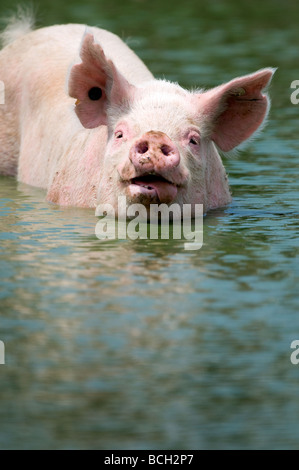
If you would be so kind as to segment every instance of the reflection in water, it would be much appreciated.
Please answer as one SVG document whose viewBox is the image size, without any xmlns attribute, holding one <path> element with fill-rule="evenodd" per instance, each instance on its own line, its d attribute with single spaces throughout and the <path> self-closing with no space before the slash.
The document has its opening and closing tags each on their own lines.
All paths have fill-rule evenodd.
<svg viewBox="0 0 299 470">
<path fill-rule="evenodd" d="M 5 366 L 0 365 L 0 448 L 71 448 L 132 449 L 261 448 L 298 448 L 298 369 L 290 363 L 290 344 L 298 335 L 298 182 L 297 108 L 290 105 L 288 92 L 291 81 L 298 78 L 294 59 L 298 51 L 297 32 L 291 21 L 298 16 L 298 6 L 293 2 L 284 2 L 284 15 L 279 14 L 281 6 L 268 2 L 235 2 L 185 3 L 174 2 L 171 14 L 160 2 L 150 2 L 89 1 L 88 5 L 76 1 L 66 4 L 50 1 L 45 22 L 80 21 L 93 22 L 101 10 L 100 24 L 124 35 L 138 38 L 132 45 L 156 73 L 178 81 L 185 86 L 210 86 L 266 66 L 279 66 L 271 91 L 273 107 L 269 123 L 262 136 L 237 158 L 225 161 L 235 198 L 229 207 L 209 213 L 204 219 L 204 246 L 198 251 L 185 251 L 183 240 L 129 240 L 100 242 L 95 235 L 96 218 L 93 210 L 62 208 L 46 203 L 44 192 L 0 176 L 0 338 L 5 344 Z"/>
<path fill-rule="evenodd" d="M 1 335 L 5 340 L 7 351 L 7 366 L 1 370 L 3 379 L 1 391 L 1 421 L 9 424 L 0 441 L 1 447 L 66 448 L 197 448 L 264 447 L 280 433 L 281 446 L 295 446 L 292 427 L 287 424 L 287 417 L 298 410 L 294 401 L 291 413 L 288 404 L 294 390 L 293 369 L 285 363 L 291 338 L 282 312 L 290 317 L 295 313 L 295 274 L 299 272 L 294 257 L 298 248 L 296 244 L 295 213 L 286 233 L 284 227 L 291 218 L 268 208 L 262 209 L 237 200 L 228 209 L 215 211 L 204 218 L 204 248 L 195 252 L 184 251 L 182 240 L 166 241 L 132 240 L 100 242 L 94 235 L 96 219 L 92 210 L 59 208 L 44 202 L 44 194 L 24 185 L 17 185 L 13 180 L 2 178 L 1 183 L 7 198 L 3 199 L 1 223 L 2 282 L 1 307 Z M 256 434 L 256 425 L 269 429 L 267 438 Z M 284 381 L 290 384 L 281 390 Z M 273 413 L 278 423 L 272 423 Z"/>
</svg>

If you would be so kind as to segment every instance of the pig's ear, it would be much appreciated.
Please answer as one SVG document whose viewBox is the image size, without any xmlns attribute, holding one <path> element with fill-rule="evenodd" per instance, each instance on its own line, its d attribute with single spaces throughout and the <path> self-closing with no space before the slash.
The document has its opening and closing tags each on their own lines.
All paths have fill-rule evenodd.
<svg viewBox="0 0 299 470">
<path fill-rule="evenodd" d="M 260 70 L 255 73 L 235 79 L 227 83 L 197 95 L 200 115 L 206 125 L 206 130 L 208 135 L 217 145 L 224 152 L 231 150 L 249 138 L 261 125 L 267 116 L 269 109 L 269 100 L 266 94 L 262 94 L 262 91 L 270 82 L 275 69 L 268 68 Z"/>
<path fill-rule="evenodd" d="M 75 111 L 83 126 L 87 128 L 93 128 L 107 124 L 107 107 L 110 105 L 118 106 L 132 98 L 134 91 L 134 86 L 129 84 L 127 81 L 116 68 L 111 60 L 107 59 L 100 45 L 95 42 L 92 34 L 88 33 L 84 36 L 81 47 L 80 54 L 82 62 L 72 66 L 69 77 L 68 86 L 69 95 L 77 99 Z"/>
</svg>

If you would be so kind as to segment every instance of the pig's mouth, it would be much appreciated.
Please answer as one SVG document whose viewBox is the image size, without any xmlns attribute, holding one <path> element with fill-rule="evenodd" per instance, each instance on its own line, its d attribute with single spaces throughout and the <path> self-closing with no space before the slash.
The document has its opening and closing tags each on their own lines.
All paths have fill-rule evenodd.
<svg viewBox="0 0 299 470">
<path fill-rule="evenodd" d="M 129 182 L 128 189 L 131 197 L 141 199 L 143 200 L 146 199 L 152 202 L 170 203 L 174 200 L 177 194 L 178 189 L 176 185 L 163 177 L 159 175 L 155 174 L 148 174 L 133 178 Z"/>
</svg>

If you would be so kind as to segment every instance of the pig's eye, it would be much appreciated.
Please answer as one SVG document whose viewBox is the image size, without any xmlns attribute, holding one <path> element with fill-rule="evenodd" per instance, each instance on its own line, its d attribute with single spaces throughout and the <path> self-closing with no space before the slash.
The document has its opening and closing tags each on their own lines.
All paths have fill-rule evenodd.
<svg viewBox="0 0 299 470">
<path fill-rule="evenodd" d="M 123 136 L 123 132 L 122 131 L 118 131 L 115 133 L 115 137 L 118 139 L 121 139 Z"/>
<path fill-rule="evenodd" d="M 198 145 L 198 141 L 193 137 L 191 137 L 189 141 L 189 144 L 196 145 Z"/>
<path fill-rule="evenodd" d="M 188 143 L 191 147 L 198 147 L 200 140 L 200 133 L 195 130 L 189 130 L 189 131 L 185 137 Z M 195 151 L 195 148 L 194 149 Z"/>
<path fill-rule="evenodd" d="M 88 95 L 89 99 L 95 101 L 100 99 L 102 96 L 102 92 L 101 88 L 97 87 L 93 87 L 89 90 Z"/>
</svg>

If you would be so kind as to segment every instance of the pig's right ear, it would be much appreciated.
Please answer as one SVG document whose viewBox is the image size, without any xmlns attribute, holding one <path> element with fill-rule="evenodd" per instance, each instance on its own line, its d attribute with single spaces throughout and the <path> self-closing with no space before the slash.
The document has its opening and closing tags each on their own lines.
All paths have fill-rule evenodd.
<svg viewBox="0 0 299 470">
<path fill-rule="evenodd" d="M 226 152 L 233 149 L 253 135 L 262 124 L 267 116 L 270 103 L 267 94 L 263 92 L 264 88 L 269 84 L 276 69 L 267 68 L 258 71 L 252 74 L 234 79 L 227 83 L 202 93 L 196 94 L 198 102 L 201 118 L 205 123 L 207 135 L 213 140 L 222 151 Z"/>
<path fill-rule="evenodd" d="M 81 122 L 85 128 L 93 128 L 107 124 L 107 109 L 109 105 L 120 105 L 130 99 L 134 93 L 134 89 L 115 67 L 112 61 L 107 59 L 100 45 L 95 42 L 92 34 L 89 33 L 84 36 L 81 47 L 80 54 L 82 62 L 72 66 L 69 77 L 68 86 L 69 95 L 77 99 L 75 111 Z"/>
</svg>

